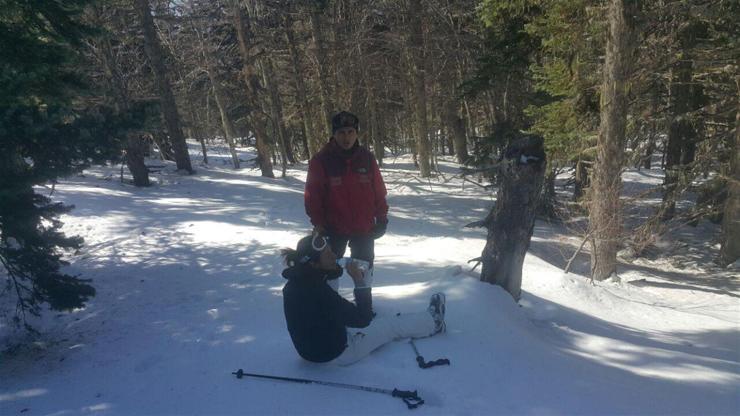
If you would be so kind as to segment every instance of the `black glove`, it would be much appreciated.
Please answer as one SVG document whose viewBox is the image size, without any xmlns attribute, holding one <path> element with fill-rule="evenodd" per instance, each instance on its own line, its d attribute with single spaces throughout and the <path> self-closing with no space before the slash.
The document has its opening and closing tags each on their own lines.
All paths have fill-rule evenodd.
<svg viewBox="0 0 740 416">
<path fill-rule="evenodd" d="M 371 233 L 374 239 L 377 239 L 381 237 L 385 234 L 387 227 L 387 225 L 388 221 L 386 220 L 384 221 L 378 221 L 373 227 Z"/>
</svg>

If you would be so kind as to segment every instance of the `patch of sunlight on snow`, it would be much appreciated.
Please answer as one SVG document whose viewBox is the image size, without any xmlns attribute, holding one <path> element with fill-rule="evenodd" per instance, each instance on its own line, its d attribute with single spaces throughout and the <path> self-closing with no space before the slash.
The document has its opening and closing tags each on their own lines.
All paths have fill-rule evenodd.
<svg viewBox="0 0 740 416">
<path fill-rule="evenodd" d="M 87 194 L 94 194 L 110 196 L 128 197 L 132 195 L 128 192 L 119 191 L 105 188 L 94 187 L 90 186 L 85 186 L 75 185 L 73 186 L 64 186 L 70 189 L 65 190 L 65 192 L 73 192 Z"/>
<path fill-rule="evenodd" d="M 227 333 L 231 331 L 235 327 L 232 325 L 225 324 L 220 327 L 219 330 L 220 333 Z"/>
<path fill-rule="evenodd" d="M 37 388 L 39 389 L 34 389 L 22 390 L 14 393 L 4 394 L 0 394 L 0 402 L 5 401 L 15 401 L 13 400 L 23 399 L 40 396 L 49 393 L 47 389 Z"/>
<path fill-rule="evenodd" d="M 235 289 L 247 289 L 253 286 L 251 284 L 233 283 L 231 284 L 229 284 L 228 287 Z"/>
<path fill-rule="evenodd" d="M 201 208 L 208 206 L 222 206 L 223 202 L 211 199 L 204 198 L 202 199 L 190 198 L 174 197 L 172 198 L 161 198 L 153 199 L 149 202 L 156 205 L 169 206 L 191 206 Z"/>
<path fill-rule="evenodd" d="M 69 410 L 63 410 L 52 413 L 47 414 L 44 416 L 61 416 L 66 415 L 73 414 L 73 412 Z M 76 414 L 75 412 L 74 414 Z"/>
<path fill-rule="evenodd" d="M 219 310 L 215 308 L 213 309 L 209 309 L 207 312 L 208 315 L 213 319 L 218 319 L 219 317 Z"/>
<path fill-rule="evenodd" d="M 243 336 L 239 338 L 238 338 L 233 342 L 239 344 L 243 344 L 254 341 L 256 338 L 253 336 L 252 336 L 246 335 L 248 336 Z"/>
<path fill-rule="evenodd" d="M 410 219 L 417 220 L 418 218 L 418 211 L 410 209 L 405 211 L 406 212 L 394 208 L 393 215 L 395 218 L 404 219 Z"/>
<path fill-rule="evenodd" d="M 304 189 L 293 189 L 287 188 L 282 185 L 275 185 L 263 183 L 258 181 L 254 181 L 239 179 L 210 178 L 209 182 L 229 184 L 230 185 L 243 185 L 271 191 L 286 193 L 291 193 L 302 194 Z"/>
<path fill-rule="evenodd" d="M 182 223 L 179 226 L 182 232 L 190 235 L 193 243 L 222 245 L 236 242 L 242 245 L 248 244 L 249 240 L 254 241 L 258 241 L 260 245 L 269 246 L 284 246 L 293 247 L 295 243 L 302 235 L 294 232 L 263 228 L 257 228 L 247 225 L 247 219 L 244 226 L 235 225 L 229 222 L 201 221 Z M 245 235 L 250 239 L 245 241 Z"/>
<path fill-rule="evenodd" d="M 669 380 L 678 382 L 721 383 L 740 383 L 740 376 L 730 372 L 712 368 L 709 364 L 705 366 L 698 363 L 685 363 L 686 354 L 667 350 L 623 343 L 618 340 L 591 335 L 583 335 L 576 344 L 577 349 L 571 350 L 574 354 L 597 363 L 614 367 L 642 376 Z"/>
<path fill-rule="evenodd" d="M 419 282 L 403 285 L 394 285 L 375 287 L 373 289 L 373 296 L 377 296 L 390 299 L 397 299 L 414 296 L 425 291 L 429 287 L 428 283 Z"/>
<path fill-rule="evenodd" d="M 112 406 L 108 403 L 102 403 L 94 405 L 83 407 L 81 410 L 84 412 L 94 412 L 110 410 Z"/>
</svg>

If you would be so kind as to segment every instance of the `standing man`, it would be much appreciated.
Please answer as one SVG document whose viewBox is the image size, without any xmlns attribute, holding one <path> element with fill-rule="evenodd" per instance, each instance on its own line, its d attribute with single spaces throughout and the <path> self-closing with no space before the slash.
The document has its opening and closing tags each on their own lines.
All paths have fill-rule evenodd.
<svg viewBox="0 0 740 416">
<path fill-rule="evenodd" d="M 327 144 L 310 160 L 304 196 L 306 211 L 317 234 L 329 237 L 332 250 L 338 257 L 343 257 L 348 243 L 351 250 L 351 257 L 369 262 L 371 274 L 374 260 L 374 240 L 381 237 L 386 231 L 388 206 L 386 200 L 386 189 L 374 156 L 358 143 L 359 120 L 354 114 L 343 111 L 332 117 L 332 136 Z"/>
</svg>

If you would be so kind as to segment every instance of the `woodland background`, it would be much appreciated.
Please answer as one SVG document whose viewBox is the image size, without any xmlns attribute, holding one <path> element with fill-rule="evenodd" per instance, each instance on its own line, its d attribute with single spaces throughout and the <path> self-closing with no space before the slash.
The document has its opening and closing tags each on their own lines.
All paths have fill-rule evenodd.
<svg viewBox="0 0 740 416">
<path fill-rule="evenodd" d="M 62 310 L 81 307 L 96 291 L 83 277 L 66 274 L 63 267 L 83 240 L 60 232 L 59 216 L 73 208 L 53 201 L 55 181 L 96 164 L 121 164 L 121 179 L 138 187 L 150 186 L 150 174 L 159 168 L 145 159 L 153 154 L 175 162 L 182 175 L 196 175 L 185 138 L 200 141 L 202 162 L 208 163 L 208 144 L 225 143 L 234 169 L 258 168 L 264 178 L 285 177 L 288 166 L 308 160 L 330 137 L 329 117 L 341 109 L 359 114 L 361 143 L 372 149 L 381 166 L 389 156 L 412 152 L 419 180 L 440 175 L 437 157 L 453 154 L 467 181 L 494 191 L 502 186 L 498 165 L 507 146 L 524 133 L 542 136 L 547 159 L 536 215 L 566 224 L 590 249 L 592 279 L 605 280 L 616 273 L 618 252 L 631 258 L 662 255 L 655 243 L 672 230 L 707 220 L 721 224 L 721 234 L 707 237 L 706 246 L 720 266 L 732 265 L 740 255 L 740 128 L 740 77 L 738 73 L 740 5 L 735 1 L 526 0 L 284 1 L 258 0 L 205 1 L 111 0 L 30 1 L 0 0 L 0 262 L 5 282 L 0 293 L 13 321 L 22 326 L 27 313 L 40 314 L 43 304 Z M 658 163 L 664 172 L 663 184 L 620 200 L 621 174 L 626 168 L 650 169 Z M 647 198 L 661 201 L 651 213 L 630 209 Z M 239 159 L 238 146 L 255 146 L 255 158 Z M 556 191 L 556 178 L 566 178 L 569 194 Z"/>
</svg>

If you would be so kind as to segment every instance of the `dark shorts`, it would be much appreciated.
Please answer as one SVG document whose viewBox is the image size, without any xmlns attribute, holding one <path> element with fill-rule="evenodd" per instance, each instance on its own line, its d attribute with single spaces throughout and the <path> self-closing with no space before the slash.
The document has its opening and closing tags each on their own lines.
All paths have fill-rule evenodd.
<svg viewBox="0 0 740 416">
<path fill-rule="evenodd" d="M 344 257 L 348 244 L 351 252 L 351 257 L 369 262 L 371 268 L 373 267 L 374 255 L 374 239 L 372 235 L 352 236 L 329 235 L 329 243 L 331 246 L 333 252 L 339 257 Z"/>
</svg>

